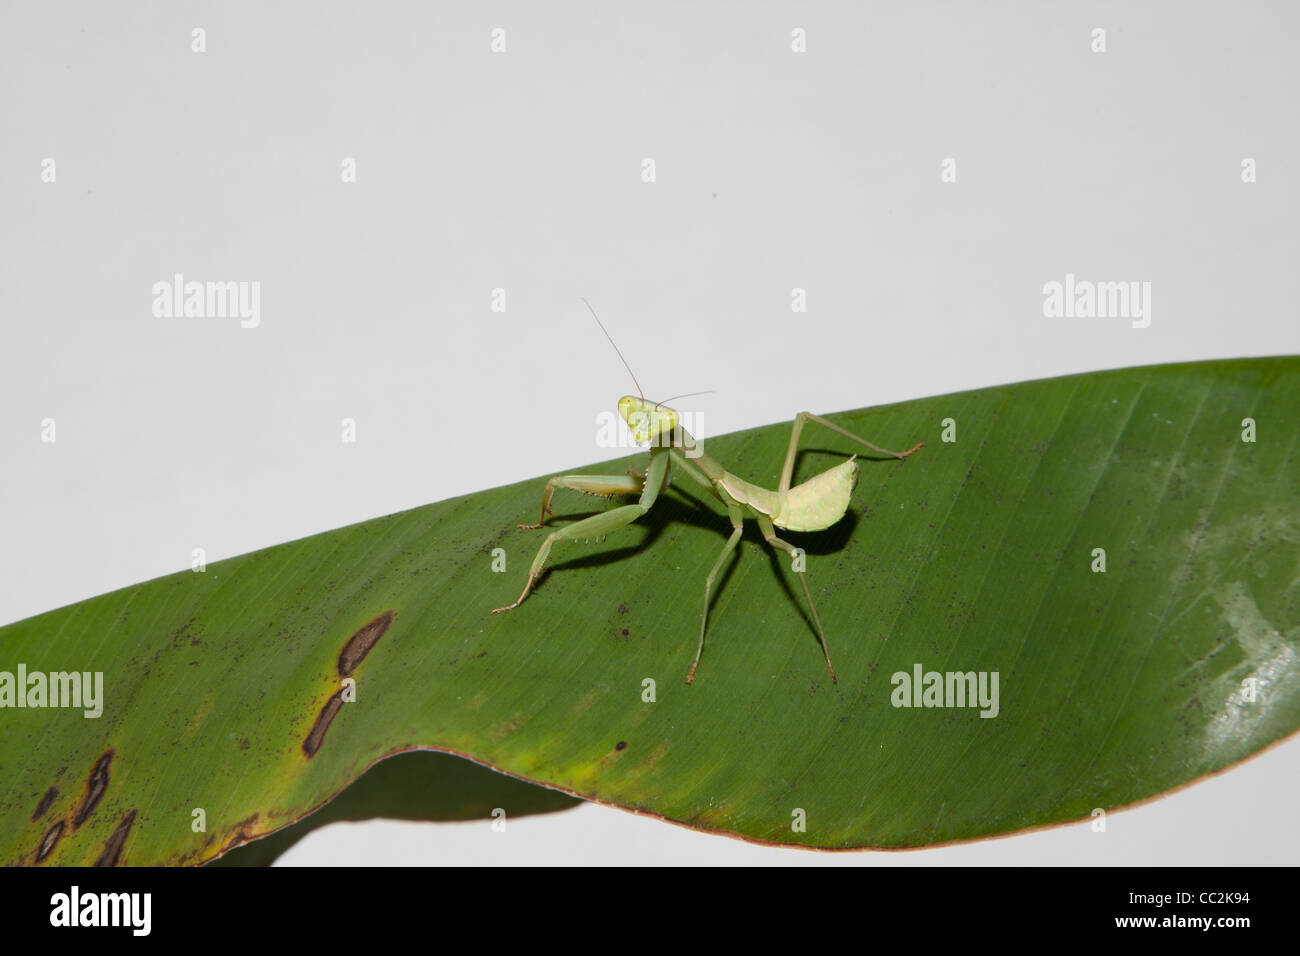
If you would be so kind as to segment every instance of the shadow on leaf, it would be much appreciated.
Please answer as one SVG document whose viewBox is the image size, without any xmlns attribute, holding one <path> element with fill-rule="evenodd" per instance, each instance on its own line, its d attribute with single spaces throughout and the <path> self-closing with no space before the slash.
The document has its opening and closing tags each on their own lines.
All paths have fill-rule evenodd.
<svg viewBox="0 0 1300 956">
<path fill-rule="evenodd" d="M 382 760 L 325 806 L 299 822 L 237 848 L 209 865 L 216 866 L 268 866 L 313 830 L 332 823 L 380 818 L 432 822 L 456 822 L 491 818 L 494 808 L 503 808 L 510 818 L 568 810 L 584 801 L 509 777 L 454 755 L 430 751 L 408 751 Z"/>
</svg>

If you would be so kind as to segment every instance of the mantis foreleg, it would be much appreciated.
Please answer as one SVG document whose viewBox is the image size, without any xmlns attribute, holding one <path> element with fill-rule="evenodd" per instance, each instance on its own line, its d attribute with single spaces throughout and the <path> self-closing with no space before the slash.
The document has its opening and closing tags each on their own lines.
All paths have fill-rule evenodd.
<svg viewBox="0 0 1300 956">
<path fill-rule="evenodd" d="M 565 475 L 552 477 L 548 482 L 544 491 L 541 516 L 538 523 L 533 525 L 519 524 L 519 528 L 534 530 L 541 528 L 548 514 L 555 517 L 550 505 L 556 488 L 564 488 L 602 497 L 608 497 L 618 494 L 639 494 L 643 491 L 644 476 L 630 474 L 623 476 Z"/>
<path fill-rule="evenodd" d="M 672 452 L 674 460 L 683 473 L 687 475 L 706 488 L 716 497 L 718 493 L 713 483 L 703 471 L 684 454 L 673 448 Z"/>
<path fill-rule="evenodd" d="M 627 525 L 647 512 L 654 504 L 667 480 L 669 457 L 665 449 L 651 449 L 649 463 L 638 503 L 615 508 L 551 532 L 541 546 L 530 569 L 528 580 L 518 600 L 511 605 L 495 609 L 493 614 L 517 608 L 528 595 L 541 575 L 553 544 L 558 541 L 588 539 L 602 536 Z"/>
</svg>

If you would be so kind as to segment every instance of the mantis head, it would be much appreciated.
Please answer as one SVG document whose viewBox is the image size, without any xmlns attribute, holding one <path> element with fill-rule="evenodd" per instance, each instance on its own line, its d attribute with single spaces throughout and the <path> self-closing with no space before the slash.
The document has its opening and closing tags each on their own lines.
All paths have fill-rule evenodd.
<svg viewBox="0 0 1300 956">
<path fill-rule="evenodd" d="M 618 403 L 619 413 L 629 427 L 636 441 L 640 443 L 654 442 L 658 446 L 671 445 L 679 419 L 678 413 L 663 402 L 653 403 L 645 399 L 639 383 L 627 362 L 591 306 L 583 299 L 595 320 L 613 347 L 638 388 L 639 397 L 623 396 Z M 682 395 L 673 398 L 692 396 Z"/>
<path fill-rule="evenodd" d="M 672 434 L 678 424 L 678 414 L 675 410 L 664 405 L 633 396 L 624 396 L 619 400 L 618 407 L 619 413 L 628 425 L 636 441 L 643 442 L 654 441 L 658 444 L 670 444 Z"/>
</svg>

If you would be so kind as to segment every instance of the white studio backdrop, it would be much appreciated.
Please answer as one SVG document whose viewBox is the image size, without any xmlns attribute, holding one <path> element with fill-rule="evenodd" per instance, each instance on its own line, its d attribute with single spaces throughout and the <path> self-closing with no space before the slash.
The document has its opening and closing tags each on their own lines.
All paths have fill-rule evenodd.
<svg viewBox="0 0 1300 956">
<path fill-rule="evenodd" d="M 650 395 L 715 390 L 690 402 L 707 436 L 792 418 L 1021 380 L 1131 365 L 1300 352 L 1293 277 L 1297 253 L 1297 6 L 1287 3 L 878 3 L 205 3 L 6 3 L 0 11 L 0 357 L 1 622 L 8 622 L 187 567 L 196 546 L 212 561 L 407 508 L 608 458 L 595 441 L 597 417 L 633 386 L 579 299 L 592 301 Z M 1293 863 L 1300 859 L 1293 795 L 1300 780 L 1300 741 L 1291 739 L 1228 773 L 1113 818 L 1103 836 L 1082 825 L 929 852 L 832 854 L 758 847 L 595 806 L 507 824 L 340 823 L 314 833 L 283 858 L 284 863 L 752 862 L 833 865 L 965 863 Z M 1144 319 L 1045 316 L 1045 285 L 1068 279 L 1138 283 L 1147 293 Z M 168 317 L 154 288 L 177 277 L 241 284 L 247 311 Z M 356 421 L 356 443 L 339 441 L 345 418 Z M 57 422 L 57 443 L 40 441 L 44 420 Z"/>
</svg>

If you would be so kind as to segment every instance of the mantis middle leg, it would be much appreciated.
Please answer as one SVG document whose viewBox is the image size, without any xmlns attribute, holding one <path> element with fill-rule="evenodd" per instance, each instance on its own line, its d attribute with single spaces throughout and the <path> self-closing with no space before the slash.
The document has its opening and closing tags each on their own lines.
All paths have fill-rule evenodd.
<svg viewBox="0 0 1300 956">
<path fill-rule="evenodd" d="M 804 572 L 795 572 L 803 588 L 824 653 L 828 668 L 832 681 L 838 683 L 829 655 L 826 639 L 805 576 Z M 764 537 L 770 545 L 792 554 L 798 549 L 790 543 L 776 536 L 773 524 L 765 515 L 758 515 L 757 520 Z"/>
<path fill-rule="evenodd" d="M 686 684 L 691 684 L 703 650 L 711 593 L 714 581 L 727 558 L 732 554 L 743 532 L 743 511 L 733 505 L 728 505 L 728 513 L 732 524 L 733 530 L 722 551 L 706 579 L 703 610 L 697 653 L 686 678 Z"/>
</svg>

